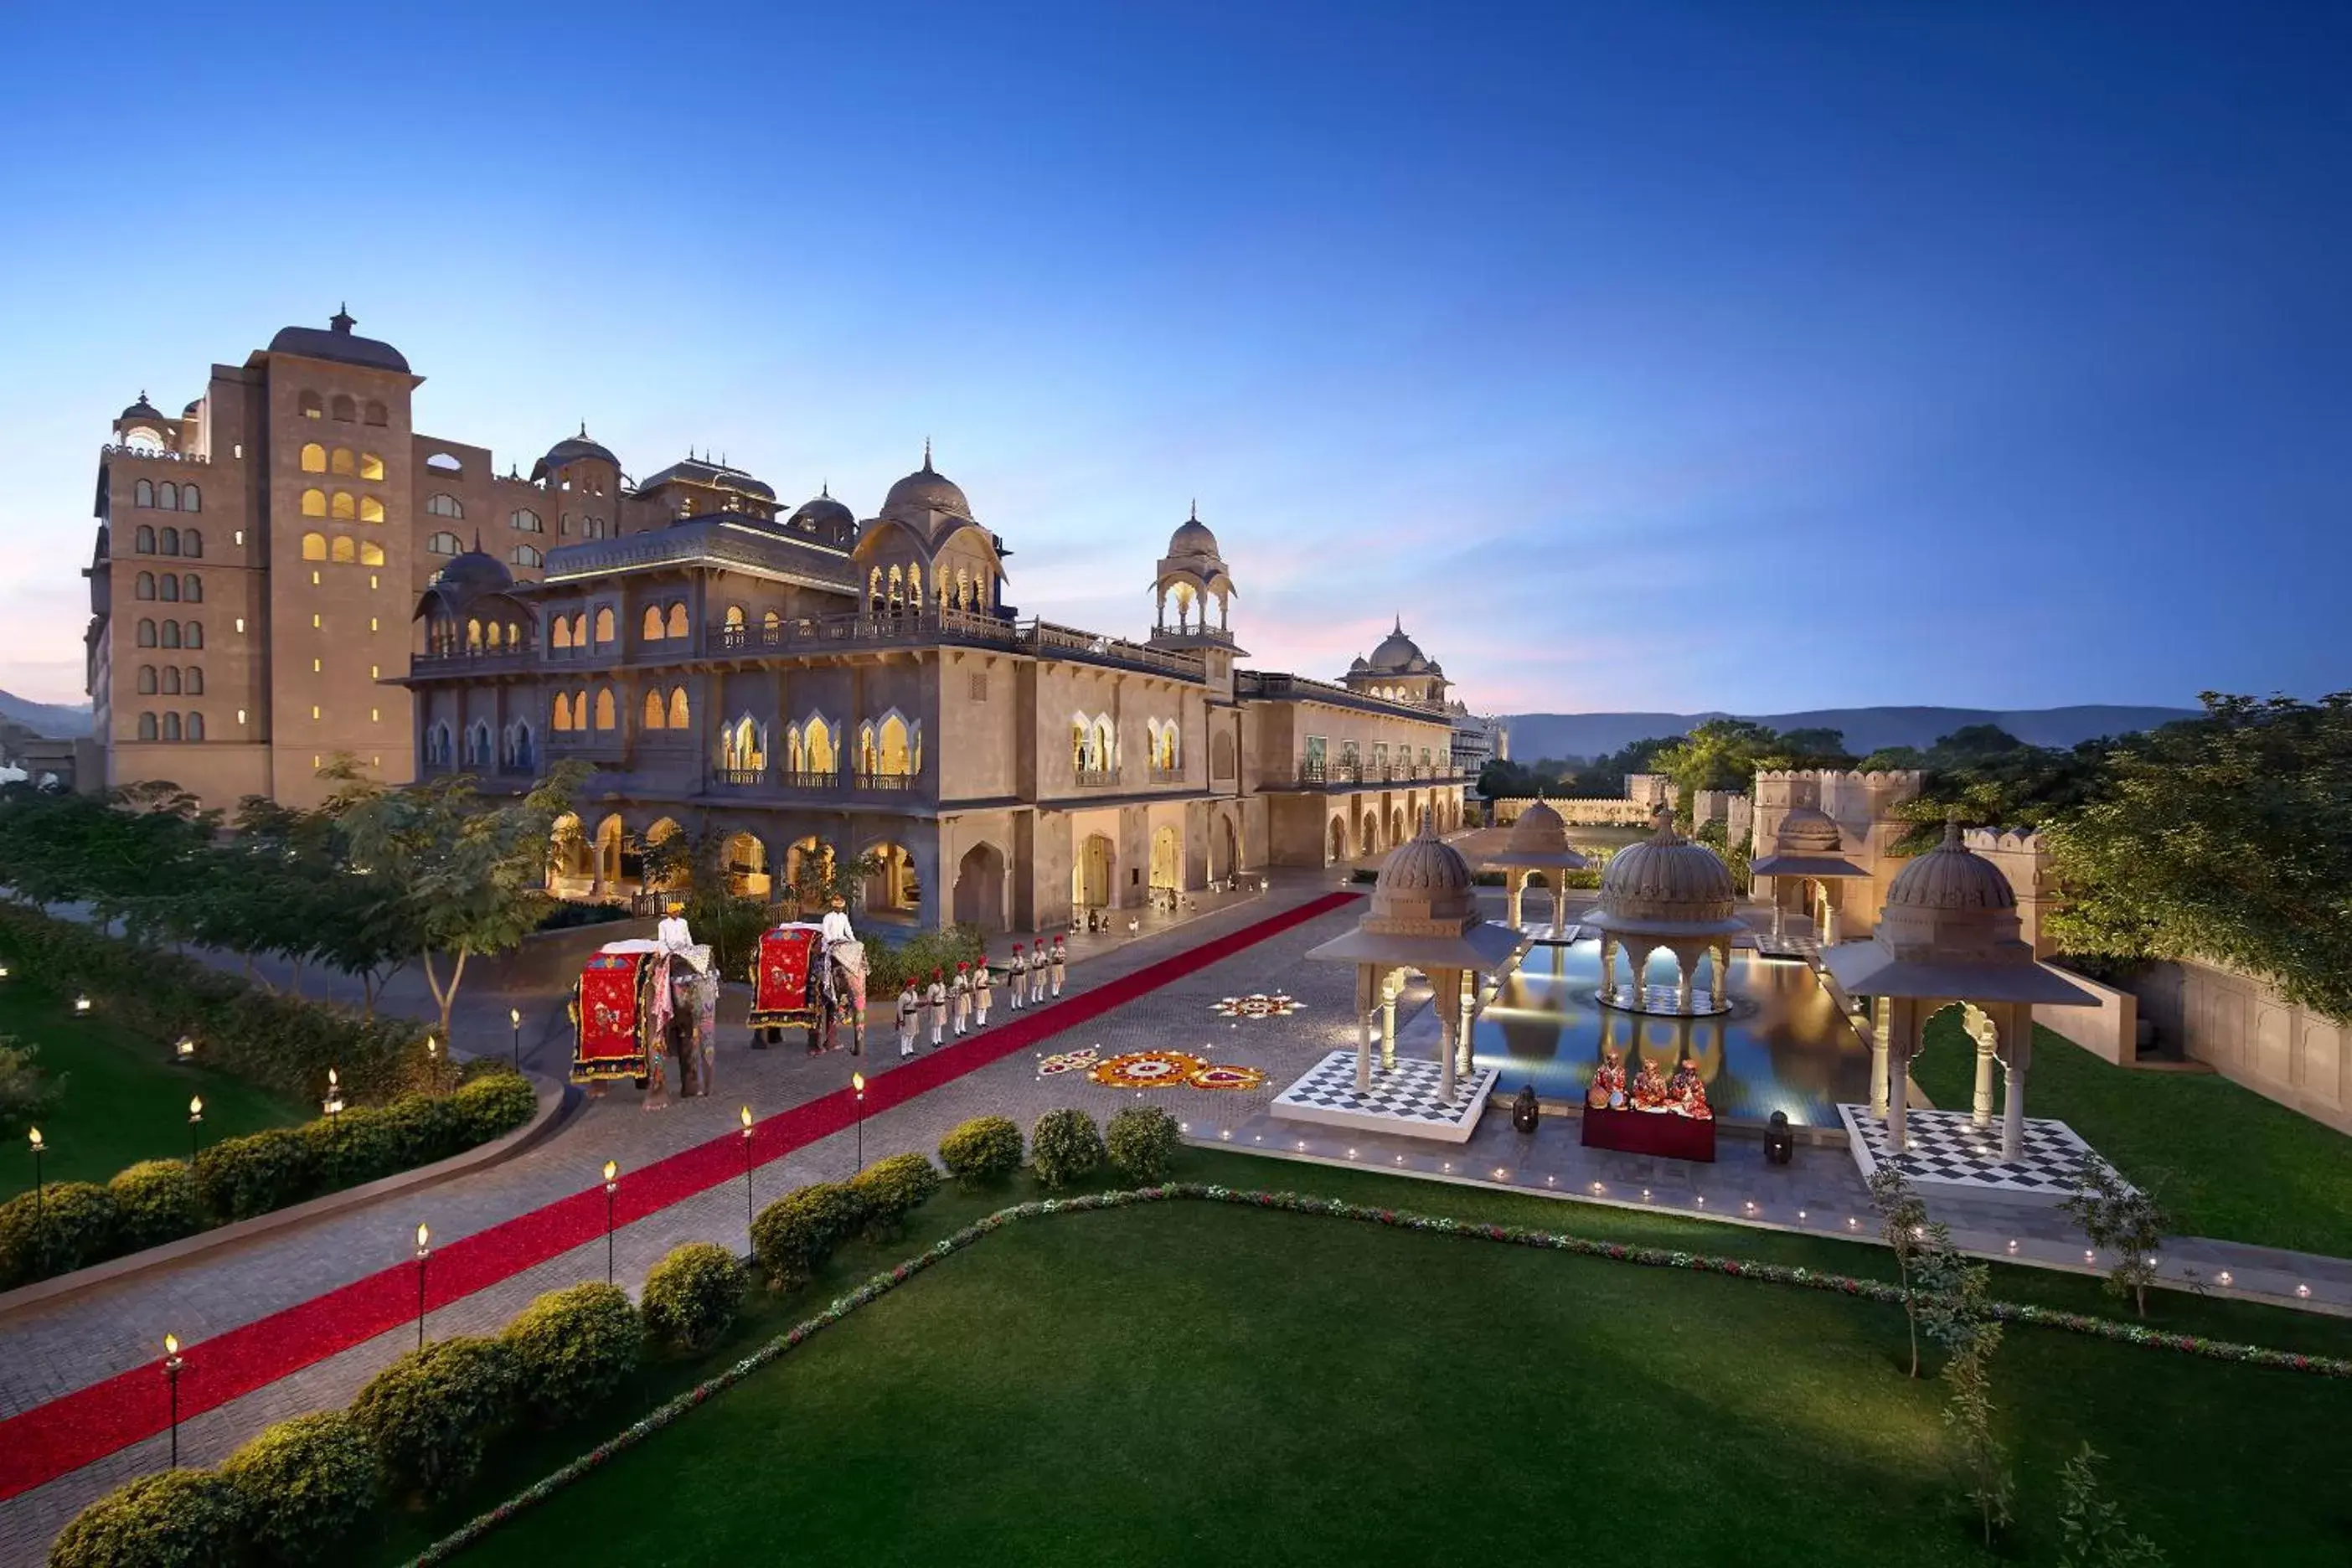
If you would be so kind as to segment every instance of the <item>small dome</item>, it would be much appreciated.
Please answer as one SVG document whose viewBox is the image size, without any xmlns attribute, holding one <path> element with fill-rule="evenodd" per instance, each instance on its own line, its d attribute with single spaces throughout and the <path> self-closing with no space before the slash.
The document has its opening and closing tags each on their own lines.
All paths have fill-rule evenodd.
<svg viewBox="0 0 2352 1568">
<path fill-rule="evenodd" d="M 1166 554 L 1167 558 L 1202 557 L 1222 561 L 1221 548 L 1212 531 L 1198 520 L 1196 506 L 1187 521 L 1178 527 L 1171 536 Z"/>
<path fill-rule="evenodd" d="M 1402 630 L 1400 616 L 1392 631 L 1372 652 L 1368 666 L 1371 670 L 1385 673 L 1423 673 L 1434 668 L 1421 649 Z"/>
<path fill-rule="evenodd" d="M 576 437 L 564 438 L 554 444 L 534 467 L 533 479 L 569 463 L 585 458 L 600 460 L 619 467 L 618 458 L 609 449 L 588 437 L 583 421 Z"/>
<path fill-rule="evenodd" d="M 279 331 L 269 342 L 268 353 L 284 353 L 407 374 L 410 368 L 405 357 L 385 342 L 354 335 L 351 331 L 356 321 L 340 308 L 326 330 L 291 325 Z"/>
<path fill-rule="evenodd" d="M 1625 847 L 1612 859 L 1604 874 L 1600 893 L 1600 909 L 1611 918 L 1651 923 L 1719 922 L 1733 921 L 1737 894 L 1729 870 L 1711 848 L 1685 839 L 1673 828 L 1671 813 L 1662 806 L 1656 815 L 1657 827 L 1653 838 Z"/>
<path fill-rule="evenodd" d="M 1539 800 L 1521 814 L 1512 826 L 1506 841 L 1506 852 L 1517 854 L 1554 854 L 1568 851 L 1570 847 L 1564 821 L 1548 802 Z"/>
<path fill-rule="evenodd" d="M 1842 834 L 1834 820 L 1816 807 L 1801 806 L 1791 809 L 1783 818 L 1775 835 L 1776 852 L 1783 856 L 1833 857 L 1843 854 Z"/>
<path fill-rule="evenodd" d="M 855 532 L 857 520 L 848 507 L 830 496 L 828 488 L 822 490 L 820 496 L 804 503 L 791 515 L 788 525 L 820 534 Z"/>
<path fill-rule="evenodd" d="M 119 418 L 124 422 L 146 420 L 161 423 L 167 417 L 150 403 L 146 393 L 142 389 L 137 401 L 124 409 Z"/>
<path fill-rule="evenodd" d="M 1418 834 L 1391 853 L 1379 871 L 1370 900 L 1370 920 L 1457 920 L 1470 917 L 1474 907 L 1472 869 L 1462 855 L 1437 837 L 1431 816 L 1424 811 Z"/>
<path fill-rule="evenodd" d="M 2013 910 L 2016 906 L 2015 891 L 2005 875 L 1993 863 L 1973 853 L 1965 844 L 1958 822 L 1948 821 L 1944 841 L 1934 849 L 1905 865 L 1890 883 L 1885 900 L 1885 908 L 1931 910 Z"/>
<path fill-rule="evenodd" d="M 924 511 L 937 511 L 970 521 L 972 517 L 970 502 L 959 487 L 933 469 L 928 442 L 922 468 L 895 483 L 887 494 L 881 514 L 908 521 L 922 522 Z"/>
<path fill-rule="evenodd" d="M 514 579 L 507 565 L 481 550 L 478 547 L 454 557 L 440 572 L 436 584 L 469 596 L 482 593 L 501 591 L 513 586 Z"/>
</svg>

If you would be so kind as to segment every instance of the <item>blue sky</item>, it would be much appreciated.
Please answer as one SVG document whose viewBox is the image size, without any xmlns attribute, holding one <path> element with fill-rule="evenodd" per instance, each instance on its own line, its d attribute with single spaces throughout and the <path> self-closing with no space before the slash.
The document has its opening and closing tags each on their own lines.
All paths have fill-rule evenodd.
<svg viewBox="0 0 2352 1568">
<path fill-rule="evenodd" d="M 2352 13 L 2336 8 L 1726 4 L 1689 6 L 893 5 L 205 9 L 199 22 L 37 5 L 0 20 L 0 686 L 43 700 L 79 699 L 93 463 L 110 418 L 142 387 L 171 409 L 290 321 L 319 323 L 341 301 L 419 369 L 419 426 L 529 461 L 583 419 L 639 474 L 708 447 L 797 497 L 825 480 L 864 514 L 933 437 L 940 463 L 1013 549 L 1010 598 L 1025 612 L 1132 635 L 1148 624 L 1150 565 L 1194 496 L 1234 566 L 1236 629 L 1258 665 L 1331 676 L 1400 614 L 1475 706 L 1508 711 L 2191 700 L 2200 688 L 2313 694 L 2349 684 L 2340 637 L 2352 482 L 2352 121 L 2340 103 Z"/>
</svg>

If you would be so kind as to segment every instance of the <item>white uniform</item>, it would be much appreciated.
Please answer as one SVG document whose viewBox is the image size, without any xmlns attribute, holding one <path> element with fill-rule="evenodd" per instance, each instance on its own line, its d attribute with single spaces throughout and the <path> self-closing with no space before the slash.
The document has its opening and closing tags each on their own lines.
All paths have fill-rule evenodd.
<svg viewBox="0 0 2352 1568">
<path fill-rule="evenodd" d="M 975 1020 L 974 1027 L 986 1028 L 992 1001 L 993 980 L 988 963 L 983 959 L 974 969 L 972 977 Z"/>
<path fill-rule="evenodd" d="M 1010 1005 L 1014 1011 L 1022 1010 L 1024 1005 L 1028 982 L 1027 978 L 1028 962 L 1017 948 L 1007 964 Z"/>
<path fill-rule="evenodd" d="M 935 978 L 929 984 L 926 996 L 928 1009 L 930 1044 L 936 1048 L 942 1044 L 948 1012 L 948 994 L 946 986 L 941 980 Z"/>
<path fill-rule="evenodd" d="M 694 945 L 688 923 L 682 915 L 666 915 L 658 922 L 656 940 L 664 947 L 675 951 L 681 951 Z"/>
<path fill-rule="evenodd" d="M 953 1034 L 960 1038 L 968 1032 L 971 1000 L 971 986 L 969 973 L 960 968 L 950 983 L 953 1019 Z"/>
<path fill-rule="evenodd" d="M 899 994 L 897 1016 L 898 1043 L 902 1058 L 915 1055 L 914 1044 L 919 1016 L 921 1010 L 921 999 L 917 990 L 910 983 Z"/>
<path fill-rule="evenodd" d="M 1060 942 L 1056 942 L 1051 952 L 1050 963 L 1051 994 L 1057 999 L 1062 993 L 1066 962 L 1066 950 Z"/>
<path fill-rule="evenodd" d="M 828 910 L 819 921 L 822 942 L 828 948 L 838 942 L 852 942 L 856 940 L 851 923 L 845 912 L 840 910 Z"/>
</svg>

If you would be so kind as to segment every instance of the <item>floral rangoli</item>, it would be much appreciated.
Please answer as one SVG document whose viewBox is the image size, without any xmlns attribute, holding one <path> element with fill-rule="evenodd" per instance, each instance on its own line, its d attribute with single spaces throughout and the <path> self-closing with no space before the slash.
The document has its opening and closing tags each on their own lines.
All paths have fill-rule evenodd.
<svg viewBox="0 0 2352 1568">
<path fill-rule="evenodd" d="M 1203 1066 L 1191 1075 L 1187 1081 L 1191 1087 L 1201 1089 L 1246 1091 L 1264 1087 L 1267 1076 L 1256 1068 L 1230 1064 L 1211 1064 Z"/>
<path fill-rule="evenodd" d="M 1039 1061 L 1037 1072 L 1041 1079 L 1095 1068 L 1099 1054 L 1095 1047 L 1085 1047 L 1043 1057 Z"/>
<path fill-rule="evenodd" d="M 1303 1005 L 1286 994 L 1252 994 L 1246 996 L 1228 997 L 1211 1005 L 1212 1011 L 1222 1016 L 1236 1018 L 1259 1018 L 1288 1016 Z"/>
<path fill-rule="evenodd" d="M 1139 1051 L 1121 1054 L 1103 1060 L 1094 1066 L 1091 1076 L 1096 1082 L 1118 1089 L 1142 1089 L 1182 1086 L 1211 1064 L 1197 1056 L 1179 1051 Z"/>
</svg>

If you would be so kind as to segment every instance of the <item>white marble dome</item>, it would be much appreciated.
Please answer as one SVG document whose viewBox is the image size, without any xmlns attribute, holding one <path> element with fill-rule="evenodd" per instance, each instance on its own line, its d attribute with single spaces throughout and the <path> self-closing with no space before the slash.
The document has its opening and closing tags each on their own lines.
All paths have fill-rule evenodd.
<svg viewBox="0 0 2352 1568">
<path fill-rule="evenodd" d="M 1565 824 L 1556 809 L 1539 799 L 1525 810 L 1512 826 L 1506 839 L 1506 852 L 1515 854 L 1558 854 L 1570 850 Z"/>
<path fill-rule="evenodd" d="M 2016 909 L 2015 890 L 1999 867 L 1967 848 L 1959 824 L 1948 822 L 1944 840 L 1936 848 L 1906 863 L 1891 882 L 1885 901 L 1885 909 L 1953 911 Z"/>
<path fill-rule="evenodd" d="M 1673 827 L 1671 815 L 1661 807 L 1654 837 L 1624 847 L 1611 861 L 1603 876 L 1598 909 L 1603 924 L 1623 921 L 1654 929 L 1688 924 L 1696 928 L 1733 922 L 1737 894 L 1729 868 L 1711 848 L 1682 837 Z"/>
<path fill-rule="evenodd" d="M 1843 853 L 1842 833 L 1836 822 L 1824 812 L 1812 806 L 1799 806 L 1788 812 L 1776 831 L 1775 843 L 1778 853 L 1791 856 L 1833 857 Z"/>
<path fill-rule="evenodd" d="M 1424 812 L 1419 834 L 1391 852 L 1379 872 L 1372 893 L 1368 921 L 1459 921 L 1472 918 L 1475 911 L 1472 869 L 1462 855 L 1437 837 L 1431 817 Z"/>
</svg>

